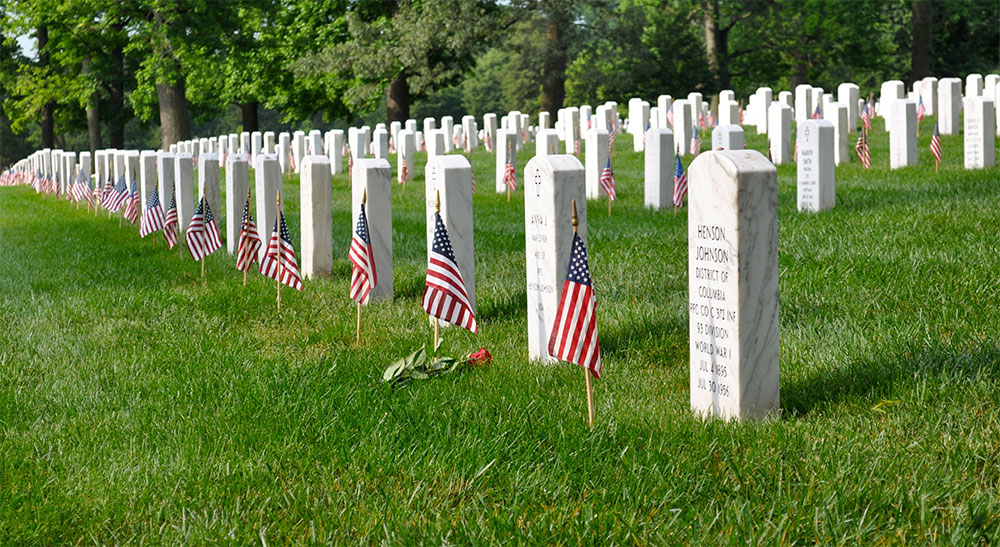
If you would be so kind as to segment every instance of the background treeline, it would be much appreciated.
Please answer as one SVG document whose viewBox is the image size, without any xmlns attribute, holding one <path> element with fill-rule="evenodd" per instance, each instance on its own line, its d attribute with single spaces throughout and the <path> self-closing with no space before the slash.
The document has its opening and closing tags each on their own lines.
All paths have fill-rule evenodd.
<svg viewBox="0 0 1000 547">
<path fill-rule="evenodd" d="M 507 0 L 79 0 L 0 0 L 0 166 L 35 149 L 159 148 L 194 135 L 213 135 L 240 130 L 325 128 L 353 123 L 518 110 L 534 114 L 564 106 L 699 91 L 709 96 L 729 87 L 744 97 L 762 84 L 785 89 L 804 82 L 830 89 L 847 80 L 859 84 L 865 96 L 886 79 L 914 80 L 928 75 L 951 76 L 996 71 L 1000 65 L 1000 1 L 987 0 Z M 17 38 L 30 36 L 37 46 L 30 59 L 18 46 Z"/>
</svg>

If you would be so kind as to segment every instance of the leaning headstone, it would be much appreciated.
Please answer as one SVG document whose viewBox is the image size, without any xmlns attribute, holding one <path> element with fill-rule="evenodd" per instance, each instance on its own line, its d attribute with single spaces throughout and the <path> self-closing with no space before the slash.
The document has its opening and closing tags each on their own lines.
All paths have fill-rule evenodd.
<svg viewBox="0 0 1000 547">
<path fill-rule="evenodd" d="M 304 158 L 301 173 L 300 197 L 301 219 L 301 272 L 304 277 L 313 278 L 318 276 L 329 277 L 332 273 L 333 264 L 332 243 L 332 199 L 330 163 L 326 156 L 314 154 Z"/>
<path fill-rule="evenodd" d="M 834 160 L 836 166 L 850 161 L 850 149 L 848 139 L 848 115 L 847 106 L 836 102 L 831 102 L 826 107 L 824 114 L 824 119 L 830 122 L 834 128 Z"/>
<path fill-rule="evenodd" d="M 391 169 L 387 160 L 362 158 L 355 162 L 351 173 L 352 187 L 350 233 L 354 234 L 363 198 L 367 192 L 366 213 L 378 284 L 371 290 L 371 301 L 392 299 L 393 293 L 392 207 L 391 200 Z"/>
<path fill-rule="evenodd" d="M 962 97 L 961 90 L 961 81 L 957 78 L 944 78 L 939 81 L 938 90 L 938 106 L 939 108 L 938 117 L 939 134 L 943 135 L 957 135 L 961 130 L 960 110 Z"/>
<path fill-rule="evenodd" d="M 216 219 L 216 226 L 224 225 L 224 216 L 229 211 L 223 211 L 220 205 L 220 188 L 219 163 L 217 155 L 212 153 L 203 153 L 198 160 L 199 167 L 198 172 L 198 193 L 199 197 L 205 197 L 213 214 Z"/>
<path fill-rule="evenodd" d="M 646 207 L 655 210 L 672 207 L 673 203 L 672 198 L 675 162 L 672 130 L 664 128 L 650 128 L 646 133 L 646 141 L 644 163 L 644 203 Z"/>
<path fill-rule="evenodd" d="M 603 129 L 594 128 L 587 134 L 585 156 L 585 173 L 586 193 L 587 199 L 597 199 L 607 194 L 600 185 L 600 177 L 607 163 L 610 152 L 609 145 L 609 132 Z M 579 205 L 583 205 L 582 201 Z"/>
<path fill-rule="evenodd" d="M 700 154 L 690 165 L 689 208 L 688 218 L 689 280 L 690 400 L 693 411 L 702 416 L 729 419 L 760 419 L 779 411 L 779 358 L 777 184 L 776 168 L 756 150 L 712 151 Z"/>
<path fill-rule="evenodd" d="M 996 136 L 994 105 L 993 101 L 983 96 L 974 96 L 965 98 L 964 135 L 964 165 L 966 169 L 977 169 L 991 167 L 995 164 L 996 146 L 995 148 Z"/>
<path fill-rule="evenodd" d="M 247 193 L 249 185 L 249 163 L 246 155 L 238 154 L 232 154 L 227 160 L 225 175 L 226 183 L 226 213 L 225 218 L 227 251 L 231 254 L 237 254 L 239 236 L 242 226 L 242 212 L 247 199 Z M 263 225 L 258 225 L 258 235 L 264 237 Z M 259 222 L 262 220 L 256 217 L 255 222 Z"/>
<path fill-rule="evenodd" d="M 894 101 L 886 114 L 887 127 L 889 131 L 890 141 L 890 168 L 894 169 L 917 164 L 917 133 L 916 102 L 906 99 L 900 99 Z"/>
<path fill-rule="evenodd" d="M 528 326 L 528 359 L 549 362 L 555 361 L 548 354 L 548 339 L 557 314 L 558 301 L 569 262 L 573 236 L 571 217 L 573 199 L 577 202 L 580 238 L 587 242 L 587 215 L 584 170 L 578 159 L 573 155 L 536 156 L 528 162 L 525 171 L 525 216 Z"/>
<path fill-rule="evenodd" d="M 261 154 L 256 160 L 255 171 L 256 220 L 259 234 L 263 242 L 259 251 L 259 259 L 263 260 L 267 250 L 267 242 L 274 228 L 277 215 L 277 192 L 283 189 L 283 181 L 278 158 L 272 155 Z"/>
<path fill-rule="evenodd" d="M 778 165 L 792 161 L 792 132 L 791 125 L 793 109 L 780 100 L 773 103 L 769 108 L 769 133 L 768 137 L 770 154 L 773 164 Z"/>
<path fill-rule="evenodd" d="M 835 138 L 835 129 L 833 124 L 827 120 L 811 119 L 802 123 L 798 128 L 797 202 L 799 211 L 818 212 L 835 207 L 835 164 L 834 160 Z"/>
<path fill-rule="evenodd" d="M 175 154 L 174 161 L 174 178 L 177 211 L 180 231 L 186 231 L 195 210 L 194 182 L 192 157 L 190 153 L 183 152 Z"/>
<path fill-rule="evenodd" d="M 737 125 L 719 125 L 712 131 L 712 150 L 740 150 L 745 148 L 745 139 L 744 132 L 741 126 Z"/>
<path fill-rule="evenodd" d="M 473 230 L 472 167 L 468 160 L 462 155 L 441 155 L 429 159 L 425 168 L 426 225 L 427 249 L 431 248 L 434 236 L 434 217 L 437 197 L 440 196 L 440 214 L 449 235 L 457 264 L 473 311 L 476 307 L 475 259 Z"/>
</svg>

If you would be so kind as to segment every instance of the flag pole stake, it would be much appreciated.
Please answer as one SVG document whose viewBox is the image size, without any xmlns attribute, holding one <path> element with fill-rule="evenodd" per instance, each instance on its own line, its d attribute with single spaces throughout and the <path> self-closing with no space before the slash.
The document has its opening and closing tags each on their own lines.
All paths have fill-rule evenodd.
<svg viewBox="0 0 1000 547">
<path fill-rule="evenodd" d="M 282 248 L 282 243 L 280 229 L 279 225 L 278 241 L 277 244 L 278 258 L 277 279 L 276 283 L 277 289 L 277 309 L 280 313 L 281 305 L 281 261 L 283 249 Z M 281 212 L 280 199 L 281 195 L 280 188 L 277 192 L 277 211 L 276 211 L 280 219 Z"/>
<path fill-rule="evenodd" d="M 593 391 L 589 368 L 584 367 L 585 381 L 587 394 L 588 416 L 588 427 L 592 429 L 594 416 L 593 397 Z M 577 209 L 576 200 L 574 199 L 571 204 L 572 208 L 572 223 L 574 234 L 578 234 L 578 227 L 579 223 Z"/>
<path fill-rule="evenodd" d="M 205 257 L 202 257 L 201 264 L 201 277 L 204 278 L 205 276 Z"/>
<path fill-rule="evenodd" d="M 610 194 L 608 196 L 608 215 L 609 219 L 611 217 L 612 201 Z"/>
<path fill-rule="evenodd" d="M 439 322 L 437 318 L 432 318 L 434 326 L 433 350 L 436 354 L 439 342 Z M 435 199 L 435 212 L 440 215 L 440 190 L 436 190 Z M 509 199 L 509 185 L 508 187 L 508 201 Z"/>
<path fill-rule="evenodd" d="M 361 302 L 357 302 L 357 308 L 356 331 L 356 345 L 361 343 L 360 342 L 361 322 L 362 306 Z"/>
</svg>

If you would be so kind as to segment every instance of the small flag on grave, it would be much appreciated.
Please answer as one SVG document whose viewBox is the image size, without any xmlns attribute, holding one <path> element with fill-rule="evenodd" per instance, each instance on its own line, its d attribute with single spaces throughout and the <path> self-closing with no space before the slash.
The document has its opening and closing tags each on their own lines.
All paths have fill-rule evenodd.
<svg viewBox="0 0 1000 547">
<path fill-rule="evenodd" d="M 273 228 L 266 253 L 260 265 L 260 272 L 264 275 L 273 279 L 279 283 L 301 291 L 303 287 L 294 250 L 283 214 L 279 206 L 278 215 Z"/>
<path fill-rule="evenodd" d="M 147 201 L 145 211 L 142 215 L 140 223 L 140 237 L 144 237 L 159 230 L 163 229 L 165 222 L 164 214 L 159 199 L 158 189 L 154 187 L 149 199 Z"/>
<path fill-rule="evenodd" d="M 186 243 L 194 261 L 200 261 L 206 256 L 213 253 L 222 246 L 221 238 L 216 224 L 207 200 L 202 196 L 199 205 L 192 218 L 185 236 Z"/>
<path fill-rule="evenodd" d="M 867 131 L 862 129 L 861 135 L 860 133 L 855 147 L 857 155 L 865 170 L 871 167 L 871 160 L 870 151 L 867 138 Z"/>
<path fill-rule="evenodd" d="M 236 267 L 245 274 L 249 271 L 254 262 L 259 260 L 259 250 L 262 244 L 256 225 L 249 210 L 250 200 L 250 191 L 248 187 L 247 197 L 245 201 L 237 251 L 237 260 Z"/>
<path fill-rule="evenodd" d="M 431 316 L 466 329 L 474 333 L 478 333 L 478 327 L 454 253 L 449 236 L 440 215 L 440 202 L 438 197 L 438 209 L 434 214 L 435 227 L 433 240 L 429 252 L 428 269 L 425 283 L 426 287 L 423 299 L 423 309 Z"/>
<path fill-rule="evenodd" d="M 938 125 L 936 122 L 935 124 L 929 148 L 935 159 L 935 171 L 938 172 L 939 165 L 942 160 L 942 155 L 941 140 Z"/>
<path fill-rule="evenodd" d="M 688 190 L 688 182 L 685 170 L 682 164 L 679 156 L 676 157 L 675 172 L 673 195 L 673 203 L 675 207 L 683 207 L 683 199 Z"/>
<path fill-rule="evenodd" d="M 163 229 L 164 237 L 170 250 L 178 243 L 178 232 L 179 230 L 178 215 L 176 203 L 176 195 L 172 194 L 171 199 L 165 217 Z"/>
</svg>

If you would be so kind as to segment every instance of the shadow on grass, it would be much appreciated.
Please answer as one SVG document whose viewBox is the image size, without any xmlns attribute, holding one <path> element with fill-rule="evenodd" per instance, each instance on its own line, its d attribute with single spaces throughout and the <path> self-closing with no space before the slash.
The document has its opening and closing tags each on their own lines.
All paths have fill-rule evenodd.
<svg viewBox="0 0 1000 547">
<path fill-rule="evenodd" d="M 478 305 L 478 318 L 488 321 L 518 320 L 520 316 L 526 313 L 527 297 L 527 288 L 508 294 L 500 294 L 487 298 L 480 298 Z"/>
<path fill-rule="evenodd" d="M 1000 345 L 984 343 L 972 348 L 965 349 L 948 346 L 939 343 L 932 346 L 914 345 L 880 357 L 857 360 L 831 371 L 829 368 L 814 371 L 807 377 L 790 384 L 783 383 L 781 390 L 781 406 L 784 414 L 797 416 L 804 415 L 833 406 L 891 393 L 894 388 L 932 378 L 955 381 L 971 381 L 984 377 L 1000 381 Z"/>
<path fill-rule="evenodd" d="M 665 314 L 654 320 L 621 324 L 620 328 L 608 329 L 600 332 L 600 350 L 602 359 L 624 360 L 628 358 L 630 353 L 642 352 L 650 361 L 658 363 L 676 361 L 679 354 L 687 355 L 687 333 L 688 325 L 686 315 L 682 318 Z M 672 340 L 680 343 L 675 348 L 669 344 Z"/>
</svg>

